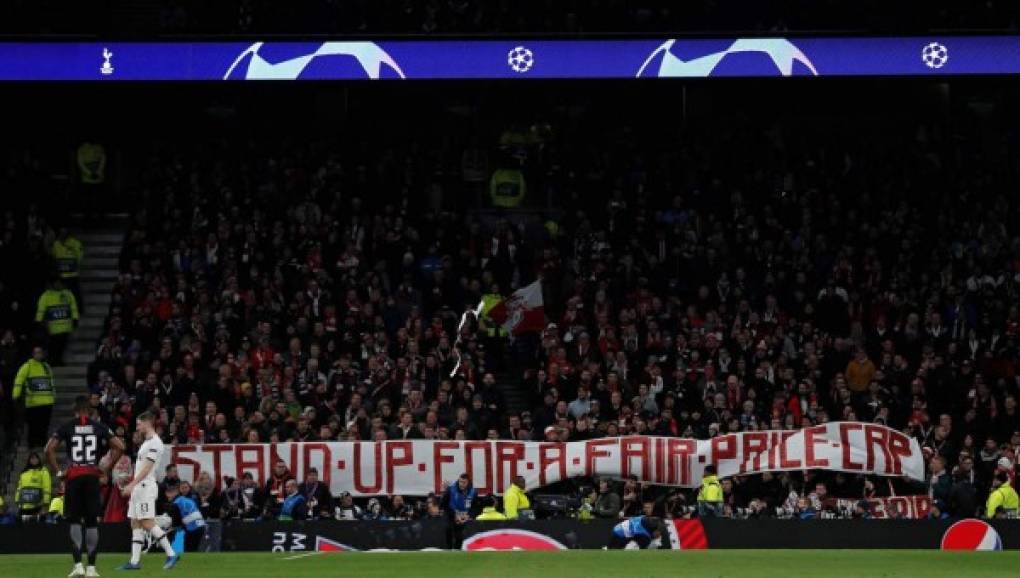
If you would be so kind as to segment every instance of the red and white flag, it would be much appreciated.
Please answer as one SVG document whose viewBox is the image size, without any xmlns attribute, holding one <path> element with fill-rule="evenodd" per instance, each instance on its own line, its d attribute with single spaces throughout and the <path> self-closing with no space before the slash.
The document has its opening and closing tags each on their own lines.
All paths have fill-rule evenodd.
<svg viewBox="0 0 1020 578">
<path fill-rule="evenodd" d="M 542 331 L 545 326 L 545 317 L 541 283 L 539 279 L 531 284 L 519 289 L 489 310 L 487 315 L 494 321 L 500 324 L 511 335 L 518 335 L 531 331 Z"/>
</svg>

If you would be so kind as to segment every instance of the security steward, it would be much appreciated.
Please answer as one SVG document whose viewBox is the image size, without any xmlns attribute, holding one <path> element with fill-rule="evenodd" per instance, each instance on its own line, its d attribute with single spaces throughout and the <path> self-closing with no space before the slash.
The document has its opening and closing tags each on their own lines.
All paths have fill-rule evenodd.
<svg viewBox="0 0 1020 578">
<path fill-rule="evenodd" d="M 80 269 L 83 256 L 83 246 L 80 240 L 73 236 L 66 227 L 61 227 L 52 247 L 52 254 L 58 273 L 66 287 L 74 295 L 80 314 L 82 310 L 82 298 L 80 286 Z"/>
<path fill-rule="evenodd" d="M 16 403 L 24 393 L 25 417 L 28 428 L 28 440 L 30 448 L 41 448 L 46 443 L 48 430 L 55 398 L 55 386 L 52 368 L 46 361 L 46 350 L 38 346 L 33 348 L 32 357 L 21 366 L 15 377 L 12 398 Z"/>
<path fill-rule="evenodd" d="M 477 521 L 503 521 L 507 520 L 507 516 L 497 510 L 496 505 L 496 499 L 492 496 L 488 496 L 483 499 L 483 511 L 474 519 Z"/>
<path fill-rule="evenodd" d="M 714 466 L 709 465 L 705 467 L 701 487 L 697 496 L 698 510 L 699 517 L 721 517 L 723 512 L 723 490 L 716 474 L 716 470 Z"/>
<path fill-rule="evenodd" d="M 484 334 L 484 343 L 487 351 L 491 352 L 495 365 L 494 369 L 500 369 L 504 355 L 504 344 L 509 334 L 504 327 L 489 316 L 489 312 L 504 299 L 497 284 L 493 284 L 488 292 L 481 297 L 482 305 L 480 312 L 480 318 Z"/>
<path fill-rule="evenodd" d="M 992 483 L 993 488 L 986 502 L 986 518 L 1017 518 L 1020 511 L 1020 498 L 1014 488 L 1009 484 L 1009 475 L 1005 472 L 1000 471 L 995 476 Z"/>
<path fill-rule="evenodd" d="M 40 297 L 38 301 L 35 320 L 44 326 L 49 340 L 49 347 L 53 363 L 61 366 L 64 352 L 71 333 L 77 328 L 79 320 L 77 301 L 72 292 L 66 289 L 60 277 L 55 277 L 51 282 L 50 286 Z"/>
<path fill-rule="evenodd" d="M 25 468 L 19 477 L 16 493 L 19 515 L 23 521 L 34 521 L 43 517 L 50 502 L 52 483 L 50 473 L 43 463 L 39 454 L 34 452 L 29 457 Z"/>
<path fill-rule="evenodd" d="M 493 208 L 512 210 L 520 207 L 525 196 L 527 187 L 523 173 L 519 170 L 514 168 L 501 168 L 494 171 L 490 179 L 490 198 Z"/>
<path fill-rule="evenodd" d="M 513 520 L 519 518 L 521 510 L 530 510 L 531 507 L 529 499 L 525 492 L 525 480 L 523 476 L 516 476 L 509 487 L 504 494 L 503 500 L 504 504 L 504 513 L 507 519 Z"/>
</svg>

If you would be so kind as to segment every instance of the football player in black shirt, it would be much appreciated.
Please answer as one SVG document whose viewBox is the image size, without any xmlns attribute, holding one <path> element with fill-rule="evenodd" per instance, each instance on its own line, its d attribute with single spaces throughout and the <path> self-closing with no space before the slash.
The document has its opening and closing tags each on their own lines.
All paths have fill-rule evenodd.
<svg viewBox="0 0 1020 578">
<path fill-rule="evenodd" d="M 101 513 L 100 478 L 104 473 L 98 466 L 108 446 L 111 453 L 110 465 L 116 463 L 126 446 L 103 424 L 89 417 L 92 408 L 86 396 L 78 396 L 75 401 L 75 412 L 77 417 L 66 423 L 53 434 L 46 447 L 46 454 L 51 471 L 65 478 L 64 514 L 70 525 L 72 552 L 75 564 L 69 577 L 98 577 L 95 567 L 99 540 L 97 524 Z M 68 467 L 61 473 L 56 453 L 62 443 L 66 447 Z M 82 564 L 82 543 L 87 547 L 88 563 L 87 569 Z"/>
</svg>

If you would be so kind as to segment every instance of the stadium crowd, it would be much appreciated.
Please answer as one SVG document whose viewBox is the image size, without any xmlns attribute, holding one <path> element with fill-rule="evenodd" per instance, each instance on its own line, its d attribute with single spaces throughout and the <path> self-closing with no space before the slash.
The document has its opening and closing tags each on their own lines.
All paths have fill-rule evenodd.
<svg viewBox="0 0 1020 578">
<path fill-rule="evenodd" d="M 583 439 L 630 434 L 706 438 L 731 431 L 795 428 L 842 419 L 881 423 L 910 433 L 929 455 L 929 483 L 814 471 L 722 479 L 720 516 L 869 516 L 866 498 L 928 493 L 936 516 L 974 516 L 1001 475 L 1014 485 L 1020 434 L 1017 369 L 1020 263 L 1015 201 L 1006 193 L 1010 171 L 988 171 L 967 147 L 924 125 L 871 141 L 858 127 L 799 132 L 738 126 L 666 137 L 625 126 L 591 135 L 547 125 L 507 130 L 492 147 L 421 142 L 356 147 L 331 141 L 252 143 L 241 150 L 213 142 L 187 149 L 162 150 L 152 158 L 138 192 L 141 202 L 126 237 L 111 309 L 88 378 L 96 413 L 131 445 L 133 416 L 153 408 L 161 437 L 171 443 L 418 439 Z M 206 517 L 278 518 L 288 495 L 306 495 L 304 516 L 373 519 L 448 515 L 457 497 L 353 499 L 348 493 L 333 497 L 312 473 L 298 481 L 280 464 L 265 487 L 245 479 L 210 480 L 207 474 L 180 492 L 195 494 Z M 699 492 L 601 480 L 576 480 L 553 489 L 580 499 L 579 515 L 617 517 L 646 512 L 669 516 L 696 516 Z M 493 323 L 467 324 L 459 368 L 454 350 L 460 313 L 487 295 L 507 293 L 541 278 L 548 322 L 543 332 L 508 341 Z M 561 209 L 469 211 L 467 200 L 493 168 L 513 166 Z M 529 407 L 508 408 L 499 379 L 525 391 Z"/>
</svg>

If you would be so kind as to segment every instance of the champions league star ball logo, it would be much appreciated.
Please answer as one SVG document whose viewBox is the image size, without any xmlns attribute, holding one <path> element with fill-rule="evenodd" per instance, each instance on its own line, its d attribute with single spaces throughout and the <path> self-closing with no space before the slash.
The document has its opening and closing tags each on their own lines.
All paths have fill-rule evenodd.
<svg viewBox="0 0 1020 578">
<path fill-rule="evenodd" d="M 507 59 L 508 64 L 512 70 L 518 73 L 525 73 L 529 71 L 534 64 L 534 56 L 531 50 L 523 46 L 517 46 L 509 51 Z"/>
<path fill-rule="evenodd" d="M 778 75 L 786 77 L 801 74 L 818 76 L 818 72 L 808 57 L 789 40 L 777 38 L 738 39 L 714 52 L 698 55 L 683 55 L 683 44 L 674 39 L 664 42 L 649 55 L 637 72 L 636 77 L 698 77 L 721 76 L 757 76 Z"/>
<path fill-rule="evenodd" d="M 238 55 L 224 75 L 224 80 L 286 80 L 309 79 L 360 79 L 405 78 L 403 71 L 389 54 L 373 42 L 353 41 L 302 44 L 285 43 L 277 44 L 258 42 L 251 45 Z"/>
<path fill-rule="evenodd" d="M 923 47 L 921 57 L 924 64 L 930 68 L 934 69 L 938 69 L 944 66 L 948 61 L 948 50 L 946 46 L 936 42 L 932 42 Z"/>
</svg>

